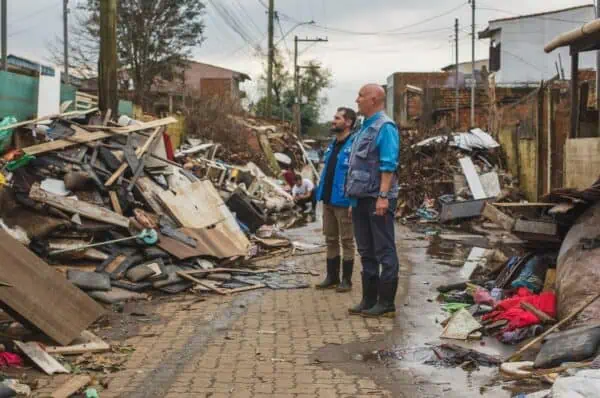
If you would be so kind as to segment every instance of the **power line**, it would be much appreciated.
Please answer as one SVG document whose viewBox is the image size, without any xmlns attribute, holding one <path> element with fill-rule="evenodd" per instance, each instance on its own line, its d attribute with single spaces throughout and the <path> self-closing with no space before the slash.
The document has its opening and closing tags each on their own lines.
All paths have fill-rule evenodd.
<svg viewBox="0 0 600 398">
<path fill-rule="evenodd" d="M 276 14 L 276 18 L 282 37 L 281 41 L 283 41 L 287 51 L 290 59 L 292 58 L 292 53 L 285 38 L 285 34 L 282 27 L 280 19 L 277 13 Z"/>
<path fill-rule="evenodd" d="M 239 0 L 235 0 L 235 3 L 244 15 L 259 34 L 262 34 L 263 32 L 262 30 L 255 22 L 244 6 L 241 4 Z"/>
<path fill-rule="evenodd" d="M 411 24 L 398 27 L 390 30 L 366 32 L 367 31 L 356 31 L 326 26 L 315 24 L 314 27 L 338 33 L 369 36 L 375 36 L 389 34 L 394 34 L 398 33 L 403 30 L 418 26 L 432 21 L 450 14 L 465 6 L 468 2 L 464 2 L 459 5 L 440 14 L 435 15 Z M 289 20 L 295 22 L 299 22 L 294 19 L 282 13 L 280 13 L 281 16 Z M 408 33 L 407 31 L 402 33 Z M 451 29 L 449 28 L 443 28 L 446 29 Z"/>
<path fill-rule="evenodd" d="M 50 9 L 56 9 L 58 6 L 57 2 L 54 3 L 30 13 L 17 18 L 11 19 L 10 22 L 9 26 L 17 22 L 19 22 L 26 19 L 30 19 L 30 18 L 38 15 Z"/>
</svg>

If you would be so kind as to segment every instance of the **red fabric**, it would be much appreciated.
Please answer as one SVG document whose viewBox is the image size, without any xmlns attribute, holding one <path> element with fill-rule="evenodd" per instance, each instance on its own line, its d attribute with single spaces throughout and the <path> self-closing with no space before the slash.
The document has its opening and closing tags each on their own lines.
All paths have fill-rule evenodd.
<svg viewBox="0 0 600 398">
<path fill-rule="evenodd" d="M 556 317 L 556 295 L 552 292 L 546 292 L 539 295 L 533 295 L 527 288 L 520 288 L 517 292 L 516 296 L 502 301 L 495 307 L 495 311 L 485 315 L 482 319 L 487 320 L 491 319 L 492 321 L 504 320 L 510 321 L 504 331 L 509 331 L 520 328 L 526 327 L 540 323 L 540 321 L 536 316 L 520 307 L 520 302 L 527 302 L 552 317 Z"/>
<path fill-rule="evenodd" d="M 170 136 L 165 133 L 163 133 L 163 138 L 165 146 L 166 155 L 168 160 L 174 161 L 174 152 Z"/>
<path fill-rule="evenodd" d="M 22 358 L 18 355 L 13 353 L 7 352 L 0 352 L 0 367 L 21 367 L 23 366 L 23 362 Z"/>
</svg>

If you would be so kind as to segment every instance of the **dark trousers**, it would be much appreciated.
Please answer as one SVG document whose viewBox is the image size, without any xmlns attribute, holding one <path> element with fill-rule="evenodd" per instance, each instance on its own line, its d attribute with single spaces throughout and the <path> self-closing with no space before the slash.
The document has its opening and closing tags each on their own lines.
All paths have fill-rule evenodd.
<svg viewBox="0 0 600 398">
<path fill-rule="evenodd" d="M 395 241 L 394 214 L 397 200 L 390 200 L 390 206 L 387 213 L 383 216 L 375 216 L 376 198 L 366 198 L 364 199 L 359 199 L 357 205 L 352 212 L 352 219 L 356 241 L 362 264 L 364 277 L 369 278 L 379 277 L 381 281 L 390 281 L 398 278 L 399 269 L 399 265 Z"/>
<path fill-rule="evenodd" d="M 301 210 L 306 210 L 307 208 L 308 203 L 312 203 L 312 212 L 316 212 L 316 195 L 315 190 L 313 190 L 311 196 L 308 198 L 300 200 L 299 200 L 295 203 L 303 209 Z"/>
</svg>

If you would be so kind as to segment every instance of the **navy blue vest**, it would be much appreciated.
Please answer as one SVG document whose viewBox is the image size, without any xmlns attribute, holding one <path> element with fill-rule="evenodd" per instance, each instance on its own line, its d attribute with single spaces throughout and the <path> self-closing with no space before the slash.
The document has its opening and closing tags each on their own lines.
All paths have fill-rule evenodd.
<svg viewBox="0 0 600 398">
<path fill-rule="evenodd" d="M 379 197 L 381 178 L 380 163 L 380 155 L 376 143 L 382 127 L 386 124 L 390 123 L 395 125 L 394 121 L 383 113 L 366 130 L 359 133 L 354 141 L 350 158 L 350 165 L 346 182 L 346 196 L 353 198 Z M 398 198 L 398 181 L 395 173 L 389 193 L 390 198 Z"/>
</svg>

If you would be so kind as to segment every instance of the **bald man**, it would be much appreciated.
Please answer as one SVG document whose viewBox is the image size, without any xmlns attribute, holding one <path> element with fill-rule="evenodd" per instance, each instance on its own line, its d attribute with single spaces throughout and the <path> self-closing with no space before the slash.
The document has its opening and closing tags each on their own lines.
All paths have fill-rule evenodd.
<svg viewBox="0 0 600 398">
<path fill-rule="evenodd" d="M 356 136 L 352 147 L 346 184 L 346 194 L 350 198 L 354 233 L 362 264 L 362 301 L 356 306 L 349 309 L 350 314 L 372 317 L 395 316 L 395 298 L 398 286 L 399 265 L 395 243 L 394 216 L 398 195 L 398 184 L 396 173 L 399 159 L 400 137 L 395 123 L 383 112 L 385 105 L 385 92 L 381 86 L 374 84 L 368 84 L 361 88 L 356 100 L 359 112 L 365 119 L 361 128 Z"/>
</svg>

